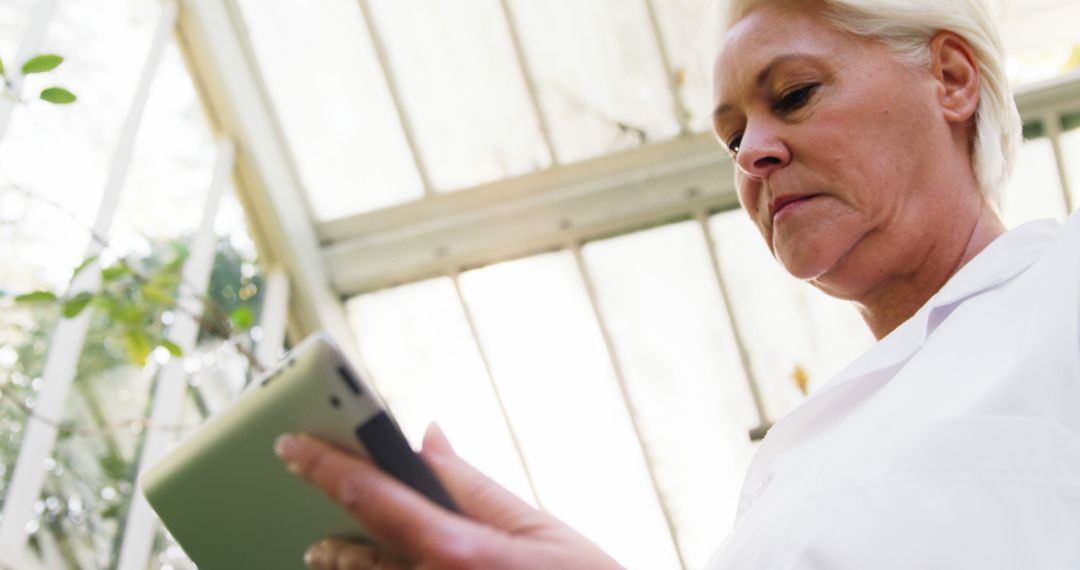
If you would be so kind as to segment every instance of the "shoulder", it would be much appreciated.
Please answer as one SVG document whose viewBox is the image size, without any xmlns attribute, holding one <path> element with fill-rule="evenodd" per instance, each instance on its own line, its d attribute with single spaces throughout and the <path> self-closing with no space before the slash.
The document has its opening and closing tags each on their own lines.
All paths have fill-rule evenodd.
<svg viewBox="0 0 1080 570">
<path fill-rule="evenodd" d="M 1060 250 L 1066 250 L 1072 252 L 1074 255 L 1080 252 L 1080 208 L 1069 216 L 1062 225 L 1055 249 Z M 1076 256 L 1074 265 L 1080 266 L 1080 256 Z"/>
<path fill-rule="evenodd" d="M 920 568 L 931 560 L 937 567 L 1008 568 L 1066 568 L 1080 559 L 1080 482 L 1080 435 L 1047 421 L 1018 417 L 971 416 L 916 424 L 902 431 L 867 440 L 867 444 L 824 478 L 826 482 L 800 509 L 807 523 L 793 555 L 793 568 Z"/>
</svg>

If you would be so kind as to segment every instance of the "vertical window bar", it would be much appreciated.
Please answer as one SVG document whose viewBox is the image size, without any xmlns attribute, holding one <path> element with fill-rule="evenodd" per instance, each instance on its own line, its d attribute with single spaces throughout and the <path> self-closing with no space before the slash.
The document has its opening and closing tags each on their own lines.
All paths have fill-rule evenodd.
<svg viewBox="0 0 1080 570">
<path fill-rule="evenodd" d="M 208 287 L 215 254 L 217 237 L 213 227 L 219 204 L 233 169 L 235 149 L 229 140 L 219 142 L 217 156 L 199 228 L 190 245 L 190 256 L 183 267 L 176 320 L 167 333 L 167 337 L 187 354 L 194 350 L 200 328 L 197 316 L 204 313 L 203 299 Z M 186 400 L 187 382 L 181 359 L 173 358 L 162 367 L 153 396 L 150 423 L 144 434 L 137 472 L 141 473 L 159 460 L 179 433 L 171 427 L 178 424 Z M 132 494 L 132 503 L 127 517 L 117 566 L 117 570 L 143 570 L 147 567 L 158 525 L 155 515 L 143 497 L 137 481 L 136 489 Z"/>
<path fill-rule="evenodd" d="M 27 27 L 21 39 L 12 69 L 18 69 L 26 60 L 30 59 L 40 44 L 56 11 L 58 0 L 38 0 L 35 4 Z M 13 99 L 0 98 L 0 140 L 4 136 L 11 114 L 22 89 L 21 73 L 13 72 L 10 88 Z"/>
<path fill-rule="evenodd" d="M 452 281 L 457 297 L 462 309 L 471 335 L 476 346 L 487 377 L 504 423 L 506 426 L 519 461 L 529 485 L 534 502 L 538 508 L 543 508 L 541 500 L 535 483 L 524 454 L 522 445 L 507 411 L 500 391 L 494 378 L 486 352 L 481 342 L 472 312 L 460 286 L 459 273 L 455 272 L 449 275 Z"/>
<path fill-rule="evenodd" d="M 37 418 L 57 419 L 61 417 L 89 325 L 90 311 L 85 311 L 74 319 L 64 319 L 59 322 L 52 336 L 42 375 L 44 383 L 35 409 L 35 416 L 28 419 L 4 505 L 3 519 L 0 523 L 0 549 L 19 550 L 26 544 L 26 526 L 35 516 L 33 505 L 41 493 L 46 473 L 42 466 L 53 450 L 57 436 L 56 427 Z M 157 27 L 133 97 L 133 101 L 123 124 L 86 254 L 87 258 L 98 255 L 103 249 L 102 241 L 107 234 L 118 205 L 124 180 L 130 164 L 135 139 L 149 94 L 149 89 L 161 60 L 164 49 L 174 30 L 177 12 L 175 2 L 168 0 L 163 3 Z M 69 294 L 96 290 L 100 284 L 99 264 L 95 262 L 79 273 L 69 286 Z"/>
<path fill-rule="evenodd" d="M 283 351 L 287 322 L 289 290 L 289 283 L 287 274 L 281 267 L 275 266 L 266 272 L 265 293 L 262 305 L 260 321 L 261 337 L 258 341 L 255 351 L 256 359 L 265 368 L 273 365 L 280 357 Z"/>
<path fill-rule="evenodd" d="M 404 136 L 411 151 L 424 189 L 425 197 L 430 198 L 435 194 L 424 159 L 418 146 L 412 124 L 400 95 L 395 75 L 387 56 L 385 47 L 376 23 L 371 13 L 368 0 L 358 0 L 361 13 L 379 64 L 385 78 L 389 93 L 395 107 Z"/>
<path fill-rule="evenodd" d="M 543 139 L 551 160 L 552 167 L 558 166 L 560 161 L 553 144 L 547 119 L 541 106 L 535 80 L 528 62 L 517 28 L 511 7 L 509 5 L 509 0 L 499 0 L 517 61 L 520 68 L 529 98 L 534 110 Z"/>
<path fill-rule="evenodd" d="M 678 123 L 681 135 L 686 135 L 688 131 L 688 119 L 689 115 L 684 105 L 680 92 L 680 87 L 678 77 L 673 69 L 658 18 L 655 5 L 655 0 L 644 0 L 649 19 L 650 25 L 672 98 L 673 110 Z"/>
<path fill-rule="evenodd" d="M 716 245 L 711 231 L 708 224 L 708 213 L 702 210 L 697 212 L 695 216 L 703 232 L 709 254 L 710 260 L 730 323 L 734 339 L 736 343 L 741 363 L 746 375 L 748 385 L 759 419 L 759 425 L 751 430 L 749 434 L 752 441 L 760 441 L 771 426 L 758 383 L 750 359 L 747 347 L 738 325 L 736 314 L 719 263 Z"/>
<path fill-rule="evenodd" d="M 1041 117 L 1045 126 L 1046 134 L 1051 143 L 1051 147 L 1066 208 L 1066 216 L 1072 213 L 1077 204 L 1073 204 L 1072 195 L 1068 178 L 1064 156 L 1061 146 L 1060 140 L 1061 130 L 1061 114 L 1057 112 L 1050 112 Z"/>
<path fill-rule="evenodd" d="M 660 488 L 656 474 L 655 462 L 644 442 L 643 432 L 632 401 L 612 337 L 601 312 L 594 284 L 583 257 L 581 243 L 575 243 L 571 246 L 579 273 L 583 281 L 587 296 L 607 351 L 614 375 L 617 381 L 620 394 L 634 430 L 636 441 L 645 460 L 650 481 L 662 512 L 681 568 L 685 569 L 687 565 L 678 540 L 676 527 L 673 516 Z"/>
</svg>

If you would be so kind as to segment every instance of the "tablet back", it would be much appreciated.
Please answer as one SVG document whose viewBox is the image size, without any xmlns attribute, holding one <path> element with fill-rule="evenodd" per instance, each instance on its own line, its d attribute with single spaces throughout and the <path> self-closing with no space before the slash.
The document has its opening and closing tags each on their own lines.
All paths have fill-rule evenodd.
<svg viewBox="0 0 1080 570">
<path fill-rule="evenodd" d="M 253 382 L 230 408 L 208 420 L 139 479 L 144 494 L 169 531 L 201 570 L 272 569 L 303 569 L 302 556 L 307 547 L 325 537 L 363 538 L 364 532 L 345 511 L 291 473 L 272 451 L 276 437 L 287 432 L 310 433 L 355 454 L 365 453 L 354 435 L 356 428 L 382 413 L 378 401 L 352 372 L 338 350 L 324 337 L 316 334 L 297 346 L 274 370 Z"/>
</svg>

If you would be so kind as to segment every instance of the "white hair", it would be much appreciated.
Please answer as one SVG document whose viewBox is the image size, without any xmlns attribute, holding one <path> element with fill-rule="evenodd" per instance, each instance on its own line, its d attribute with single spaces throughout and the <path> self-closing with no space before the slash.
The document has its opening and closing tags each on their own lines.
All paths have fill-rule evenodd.
<svg viewBox="0 0 1080 570">
<path fill-rule="evenodd" d="M 876 39 L 897 53 L 902 61 L 925 66 L 930 64 L 929 42 L 938 31 L 952 32 L 964 39 L 973 51 L 981 77 L 979 102 L 976 112 L 975 133 L 971 151 L 972 168 L 977 183 L 984 194 L 996 203 L 1000 202 L 1002 190 L 1011 172 L 1022 138 L 1022 123 L 1010 90 L 1006 73 L 1004 52 L 997 28 L 985 0 L 818 0 L 826 10 L 824 16 L 840 29 L 858 36 Z M 785 1 L 792 4 L 799 0 L 729 0 L 724 29 L 729 28 L 755 8 L 768 2 Z"/>
</svg>

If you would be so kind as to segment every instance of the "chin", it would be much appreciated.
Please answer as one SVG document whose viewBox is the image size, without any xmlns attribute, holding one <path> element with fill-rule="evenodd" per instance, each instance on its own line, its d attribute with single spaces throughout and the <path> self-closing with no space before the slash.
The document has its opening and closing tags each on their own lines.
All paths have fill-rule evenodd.
<svg viewBox="0 0 1080 570">
<path fill-rule="evenodd" d="M 816 243 L 812 241 L 801 241 L 794 243 L 788 242 L 775 244 L 774 253 L 787 272 L 798 279 L 806 281 L 818 280 L 837 268 L 847 250 L 838 243 Z"/>
<path fill-rule="evenodd" d="M 804 260 L 801 265 L 797 262 L 785 266 L 792 275 L 806 281 L 829 296 L 843 300 L 852 301 L 863 298 L 874 285 L 881 273 L 876 264 L 869 264 L 863 259 L 842 253 L 831 259 L 823 259 L 819 257 L 816 261 Z"/>
<path fill-rule="evenodd" d="M 787 272 L 797 279 L 808 281 L 815 279 L 828 271 L 829 267 L 816 258 L 820 256 L 784 255 L 778 253 L 777 257 Z M 813 259 L 806 259 L 809 257 Z"/>
</svg>

